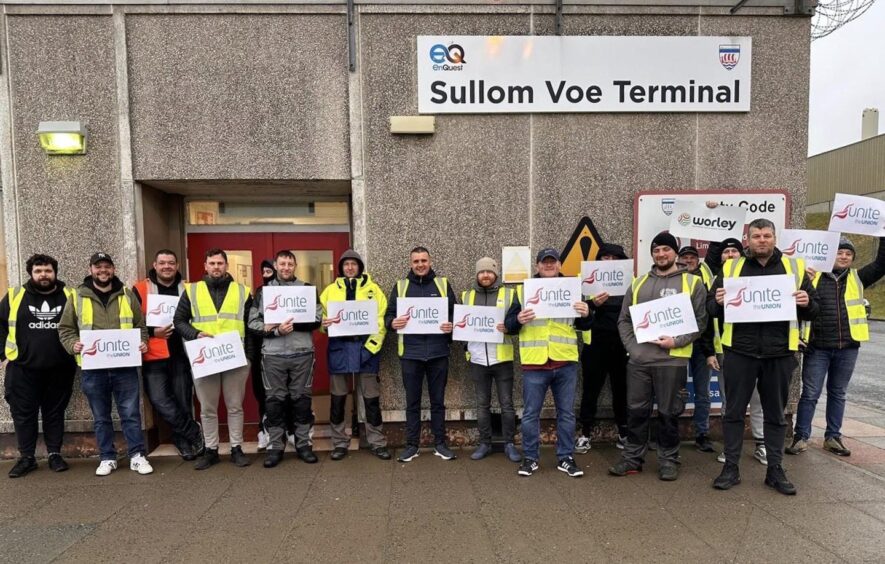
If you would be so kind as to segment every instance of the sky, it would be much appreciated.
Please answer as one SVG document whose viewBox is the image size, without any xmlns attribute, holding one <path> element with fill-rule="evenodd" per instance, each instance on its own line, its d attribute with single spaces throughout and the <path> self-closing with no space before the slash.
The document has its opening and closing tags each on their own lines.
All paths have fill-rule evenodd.
<svg viewBox="0 0 885 564">
<path fill-rule="evenodd" d="M 809 135 L 808 152 L 809 156 L 860 141 L 862 112 L 864 108 L 874 107 L 880 109 L 879 133 L 885 133 L 885 0 L 877 0 L 870 9 L 857 19 L 845 25 L 828 36 L 811 42 L 811 66 L 809 112 Z"/>
</svg>

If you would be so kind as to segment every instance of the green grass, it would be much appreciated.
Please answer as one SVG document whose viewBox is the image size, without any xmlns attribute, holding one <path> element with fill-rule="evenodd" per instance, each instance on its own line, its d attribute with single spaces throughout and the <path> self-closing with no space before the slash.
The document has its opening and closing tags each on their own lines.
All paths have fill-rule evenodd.
<svg viewBox="0 0 885 564">
<path fill-rule="evenodd" d="M 854 266 L 860 268 L 872 261 L 878 249 L 878 238 L 852 234 L 848 236 L 856 248 L 856 255 Z M 885 284 L 884 279 L 864 290 L 864 297 L 869 300 L 872 306 L 872 318 L 885 319 Z M 829 225 L 829 213 L 815 213 L 806 215 L 806 229 L 826 230 Z"/>
</svg>

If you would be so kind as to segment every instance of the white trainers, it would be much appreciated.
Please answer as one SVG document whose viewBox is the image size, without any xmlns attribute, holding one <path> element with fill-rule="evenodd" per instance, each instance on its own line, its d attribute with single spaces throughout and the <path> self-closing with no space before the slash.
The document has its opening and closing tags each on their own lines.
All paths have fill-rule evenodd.
<svg viewBox="0 0 885 564">
<path fill-rule="evenodd" d="M 763 465 L 768 466 L 767 458 L 767 454 L 766 447 L 760 444 L 755 447 L 753 456 Z"/>
<path fill-rule="evenodd" d="M 258 432 L 258 450 L 266 450 L 270 443 L 269 435 L 266 431 L 262 430 Z"/>
<path fill-rule="evenodd" d="M 591 449 L 591 443 L 589 438 L 582 435 L 577 438 L 574 448 L 574 452 L 578 454 L 584 454 L 588 453 Z"/>
<path fill-rule="evenodd" d="M 113 471 L 117 469 L 117 462 L 114 460 L 102 460 L 96 470 L 95 474 L 98 476 L 107 476 Z"/>
<path fill-rule="evenodd" d="M 724 452 L 721 452 L 717 457 L 717 462 L 722 463 L 724 464 L 726 461 L 726 456 Z"/>
<path fill-rule="evenodd" d="M 138 472 L 141 475 L 145 475 L 153 473 L 153 468 L 147 459 L 143 455 L 139 454 L 134 456 L 130 460 L 130 470 Z"/>
</svg>

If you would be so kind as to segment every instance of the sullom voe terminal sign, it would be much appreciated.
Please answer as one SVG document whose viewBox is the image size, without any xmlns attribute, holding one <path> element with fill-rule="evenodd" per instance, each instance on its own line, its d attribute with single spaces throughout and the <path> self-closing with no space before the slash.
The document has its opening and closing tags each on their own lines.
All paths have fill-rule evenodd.
<svg viewBox="0 0 885 564">
<path fill-rule="evenodd" d="M 704 36 L 667 37 L 642 36 L 417 36 L 417 57 L 419 113 L 645 112 L 746 112 L 750 110 L 752 41 L 750 37 Z"/>
</svg>

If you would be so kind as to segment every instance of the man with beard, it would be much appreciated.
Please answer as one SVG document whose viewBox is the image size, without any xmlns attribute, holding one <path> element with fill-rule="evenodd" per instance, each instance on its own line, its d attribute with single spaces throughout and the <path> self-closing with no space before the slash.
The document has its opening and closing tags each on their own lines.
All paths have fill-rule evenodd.
<svg viewBox="0 0 885 564">
<path fill-rule="evenodd" d="M 675 236 L 663 231 L 653 238 L 650 248 L 654 265 L 648 273 L 634 280 L 631 290 L 625 295 L 618 323 L 619 332 L 629 355 L 627 374 L 628 436 L 621 460 L 609 469 L 610 475 L 623 476 L 640 472 L 648 449 L 649 427 L 654 401 L 658 406 L 658 476 L 660 480 L 671 481 L 678 479 L 679 451 L 679 439 L 678 418 L 684 409 L 684 401 L 681 394 L 687 380 L 688 363 L 693 351 L 692 343 L 699 337 L 705 326 L 706 320 L 705 304 L 706 290 L 700 277 L 687 273 L 676 265 L 678 244 Z M 644 343 L 638 343 L 634 330 L 630 306 L 678 294 L 689 294 L 698 328 L 697 332 L 676 336 L 662 335 L 658 339 Z"/>
<path fill-rule="evenodd" d="M 79 365 L 84 345 L 80 338 L 80 330 L 139 329 L 141 334 L 140 353 L 146 353 L 148 336 L 141 309 L 136 298 L 115 275 L 114 263 L 107 253 L 97 252 L 90 258 L 90 274 L 76 290 L 76 294 L 65 306 L 58 330 L 61 343 L 68 352 L 75 355 Z M 89 402 L 94 421 L 94 428 L 101 459 L 96 475 L 105 477 L 117 468 L 117 454 L 113 443 L 114 431 L 111 416 L 112 397 L 116 404 L 122 430 L 127 444 L 131 470 L 143 475 L 152 473 L 153 469 L 145 456 L 146 452 L 141 425 L 138 371 L 136 367 L 119 367 L 117 368 L 81 370 L 81 387 Z"/>
<path fill-rule="evenodd" d="M 172 429 L 172 440 L 184 460 L 192 461 L 203 452 L 202 433 L 193 416 L 193 383 L 186 353 L 181 339 L 174 331 L 173 324 L 161 327 L 148 327 L 148 349 L 143 358 L 142 374 L 144 387 L 151 403 L 163 419 Z M 146 315 L 148 310 L 149 294 L 179 297 L 184 291 L 184 284 L 178 269 L 177 255 L 168 248 L 157 252 L 147 278 L 134 285 L 133 292 L 140 302 L 142 313 Z"/>
<path fill-rule="evenodd" d="M 753 390 L 758 388 L 764 416 L 764 437 L 768 461 L 765 484 L 786 495 L 795 495 L 797 488 L 788 480 L 781 464 L 784 450 L 784 440 L 787 427 L 784 412 L 788 398 L 791 377 L 798 363 L 796 357 L 800 339 L 798 321 L 811 321 L 817 317 L 819 310 L 815 291 L 805 272 L 804 261 L 785 257 L 776 247 L 775 226 L 770 220 L 760 218 L 748 223 L 748 256 L 726 261 L 709 294 L 707 306 L 710 315 L 724 318 L 725 278 L 787 274 L 794 278 L 797 321 L 780 321 L 737 323 L 722 323 L 721 343 L 724 349 L 723 369 L 727 403 L 723 427 L 726 459 L 722 472 L 713 482 L 713 488 L 726 490 L 740 483 L 739 460 L 742 448 L 745 415 Z"/>
<path fill-rule="evenodd" d="M 53 257 L 35 253 L 25 263 L 29 279 L 21 288 L 11 288 L 0 304 L 0 318 L 9 322 L 0 324 L 0 338 L 6 343 L 1 357 L 5 365 L 5 399 L 9 404 L 19 448 L 20 457 L 9 473 L 10 478 L 21 477 L 38 468 L 35 453 L 38 434 L 38 414 L 42 412 L 44 439 L 47 448 L 49 468 L 56 472 L 67 471 L 68 466 L 61 455 L 64 427 L 64 413 L 71 397 L 76 365 L 73 359 L 60 344 L 57 331 L 58 323 L 65 305 L 74 292 L 57 279 L 58 263 Z"/>
</svg>

